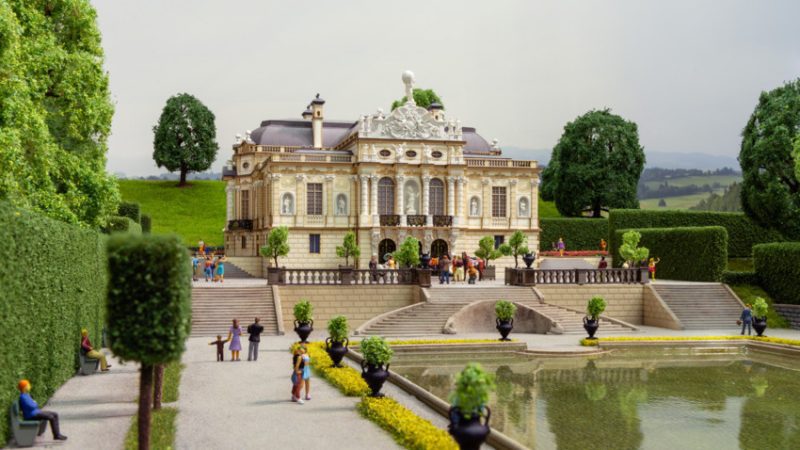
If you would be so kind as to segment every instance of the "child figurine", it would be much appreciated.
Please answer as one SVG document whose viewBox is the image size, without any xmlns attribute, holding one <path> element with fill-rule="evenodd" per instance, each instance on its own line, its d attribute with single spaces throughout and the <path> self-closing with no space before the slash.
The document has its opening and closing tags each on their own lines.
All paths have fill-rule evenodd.
<svg viewBox="0 0 800 450">
<path fill-rule="evenodd" d="M 216 348 L 217 354 L 217 361 L 224 361 L 224 344 L 228 341 L 226 340 L 222 340 L 222 339 L 221 335 L 217 335 L 217 339 L 209 344 L 210 345 L 216 345 L 217 349 Z"/>
<path fill-rule="evenodd" d="M 660 262 L 660 258 L 655 259 L 650 257 L 648 265 L 648 270 L 651 276 L 652 280 L 656 280 L 656 265 Z"/>
<path fill-rule="evenodd" d="M 478 271 L 475 267 L 474 265 L 470 265 L 468 269 L 468 274 L 469 278 L 468 280 L 468 284 L 475 284 L 477 276 L 478 276 Z"/>
</svg>

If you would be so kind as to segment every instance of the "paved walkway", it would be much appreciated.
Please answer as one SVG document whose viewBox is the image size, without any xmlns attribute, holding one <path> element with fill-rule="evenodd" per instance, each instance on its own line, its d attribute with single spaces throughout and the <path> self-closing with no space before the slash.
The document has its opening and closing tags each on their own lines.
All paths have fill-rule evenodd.
<svg viewBox="0 0 800 450">
<path fill-rule="evenodd" d="M 371 422 L 361 418 L 355 409 L 357 399 L 345 397 L 323 380 L 312 377 L 312 400 L 300 405 L 290 401 L 291 356 L 287 349 L 296 336 L 263 336 L 258 362 L 246 362 L 246 344 L 241 362 L 230 362 L 227 350 L 225 362 L 215 362 L 215 351 L 204 338 L 189 338 L 183 360 L 186 366 L 183 372 L 180 393 L 176 449 L 222 448 L 255 449 L 300 449 L 337 448 L 353 450 L 362 449 L 399 449 L 390 435 Z"/>
</svg>

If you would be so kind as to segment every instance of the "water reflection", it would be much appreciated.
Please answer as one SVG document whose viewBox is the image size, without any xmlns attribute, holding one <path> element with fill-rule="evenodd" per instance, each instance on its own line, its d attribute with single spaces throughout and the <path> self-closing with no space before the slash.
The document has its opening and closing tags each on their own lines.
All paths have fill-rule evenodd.
<svg viewBox="0 0 800 450">
<path fill-rule="evenodd" d="M 689 448 L 800 449 L 800 362 L 784 357 L 743 353 L 697 354 L 695 350 L 673 349 L 663 352 L 626 351 L 596 358 L 530 358 L 523 356 L 462 358 L 415 355 L 400 356 L 392 368 L 445 400 L 453 386 L 455 374 L 469 361 L 479 361 L 496 375 L 497 389 L 489 403 L 493 411 L 492 426 L 531 448 L 590 449 Z"/>
</svg>

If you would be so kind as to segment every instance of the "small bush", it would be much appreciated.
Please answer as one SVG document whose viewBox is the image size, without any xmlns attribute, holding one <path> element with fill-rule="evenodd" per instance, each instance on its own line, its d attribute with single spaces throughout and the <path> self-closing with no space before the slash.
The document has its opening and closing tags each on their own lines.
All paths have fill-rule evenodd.
<svg viewBox="0 0 800 450">
<path fill-rule="evenodd" d="M 501 321 L 505 321 L 513 319 L 517 309 L 516 305 L 511 302 L 504 300 L 499 300 L 495 305 L 495 310 L 497 318 L 501 320 Z"/>
<path fill-rule="evenodd" d="M 119 203 L 118 211 L 118 215 L 124 217 L 128 217 L 136 223 L 141 223 L 140 207 L 139 203 L 123 201 Z"/>
<path fill-rule="evenodd" d="M 552 243 L 557 242 L 559 238 L 564 238 L 566 250 L 600 250 L 600 242 L 602 238 L 608 240 L 609 225 L 607 219 L 603 218 L 582 219 L 580 218 L 540 218 L 540 225 L 541 230 L 539 246 L 541 250 L 551 250 Z"/>
<path fill-rule="evenodd" d="M 594 320 L 597 320 L 599 317 L 605 310 L 607 306 L 607 303 L 603 297 L 599 296 L 593 296 L 587 303 L 587 315 Z"/>
<path fill-rule="evenodd" d="M 757 274 L 753 271 L 732 271 L 728 270 L 723 272 L 722 277 L 722 282 L 731 285 L 759 285 Z"/>
<path fill-rule="evenodd" d="M 765 300 L 760 297 L 758 297 L 753 300 L 752 309 L 754 317 L 759 319 L 766 318 L 768 310 L 768 306 Z"/>
<path fill-rule="evenodd" d="M 390 363 L 393 353 L 389 345 L 383 337 L 373 336 L 363 339 L 359 344 L 362 355 L 368 364 L 375 366 L 380 366 Z"/>
<path fill-rule="evenodd" d="M 294 305 L 293 312 L 295 319 L 296 320 L 301 323 L 310 323 L 313 319 L 312 315 L 313 311 L 313 307 L 311 303 L 307 300 L 302 300 Z"/>
<path fill-rule="evenodd" d="M 755 271 L 762 287 L 766 290 L 776 303 L 800 304 L 800 242 L 788 242 L 784 243 L 777 243 L 756 245 L 753 249 Z"/>
<path fill-rule="evenodd" d="M 141 234 L 142 230 L 141 226 L 128 217 L 118 216 L 113 216 L 108 219 L 107 225 L 101 229 L 105 234 L 129 232 L 133 234 Z"/>
<path fill-rule="evenodd" d="M 152 221 L 150 216 L 148 215 L 142 214 L 141 217 L 141 222 L 140 224 L 142 229 L 142 233 L 146 234 L 150 234 L 152 229 Z"/>
<path fill-rule="evenodd" d="M 344 340 L 348 338 L 348 328 L 347 318 L 342 315 L 337 315 L 330 320 L 327 327 L 329 335 L 332 341 L 339 342 L 344 342 Z"/>
<path fill-rule="evenodd" d="M 456 386 L 450 397 L 451 404 L 459 409 L 460 413 L 467 419 L 482 415 L 489 400 L 490 393 L 495 389 L 494 376 L 486 373 L 478 363 L 469 363 L 456 377 Z"/>
</svg>

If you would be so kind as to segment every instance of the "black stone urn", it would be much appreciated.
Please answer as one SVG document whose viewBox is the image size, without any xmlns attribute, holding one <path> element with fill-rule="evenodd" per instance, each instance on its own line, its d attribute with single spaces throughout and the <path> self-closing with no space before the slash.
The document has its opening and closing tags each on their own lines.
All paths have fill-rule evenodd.
<svg viewBox="0 0 800 450">
<path fill-rule="evenodd" d="M 313 330 L 313 319 L 309 322 L 298 322 L 296 319 L 294 322 L 294 330 L 299 337 L 302 343 L 308 343 L 307 339 Z"/>
<path fill-rule="evenodd" d="M 458 407 L 451 407 L 449 411 L 449 416 L 450 422 L 448 430 L 458 444 L 461 450 L 479 450 L 481 445 L 484 443 L 490 433 L 489 422 L 491 414 L 489 407 L 485 407 L 486 412 L 485 421 L 481 424 L 481 415 L 475 415 L 468 419 L 464 418 Z"/>
<path fill-rule="evenodd" d="M 595 319 L 592 319 L 588 317 L 584 317 L 583 320 L 584 324 L 583 326 L 589 335 L 589 339 L 598 339 L 594 337 L 594 336 L 597 331 L 599 327 L 599 320 Z"/>
<path fill-rule="evenodd" d="M 531 253 L 527 253 L 522 258 L 525 264 L 527 269 L 531 269 L 531 266 L 533 262 L 534 262 L 536 258 L 535 254 Z"/>
<path fill-rule="evenodd" d="M 498 318 L 496 320 L 496 328 L 501 335 L 501 341 L 509 341 L 508 337 L 507 337 L 513 328 L 513 319 L 507 320 L 502 320 Z"/>
<path fill-rule="evenodd" d="M 366 363 L 366 360 L 362 360 L 361 364 L 362 368 L 362 377 L 368 385 L 372 392 L 369 396 L 374 397 L 383 397 L 384 395 L 380 391 L 384 383 L 389 377 L 389 364 L 387 364 L 385 369 L 381 366 L 376 366 Z"/>
<path fill-rule="evenodd" d="M 427 253 L 423 253 L 420 258 L 420 263 L 422 268 L 425 269 L 429 268 L 429 264 L 431 259 L 430 255 Z"/>
<path fill-rule="evenodd" d="M 345 355 L 348 353 L 349 339 L 345 338 L 344 342 L 334 341 L 333 342 L 330 337 L 325 340 L 326 346 L 326 350 L 333 362 L 333 367 L 341 367 L 340 363 Z"/>
<path fill-rule="evenodd" d="M 756 331 L 758 336 L 760 337 L 766 329 L 767 327 L 767 319 L 765 318 L 755 318 L 754 317 L 752 326 L 755 330 Z"/>
</svg>

